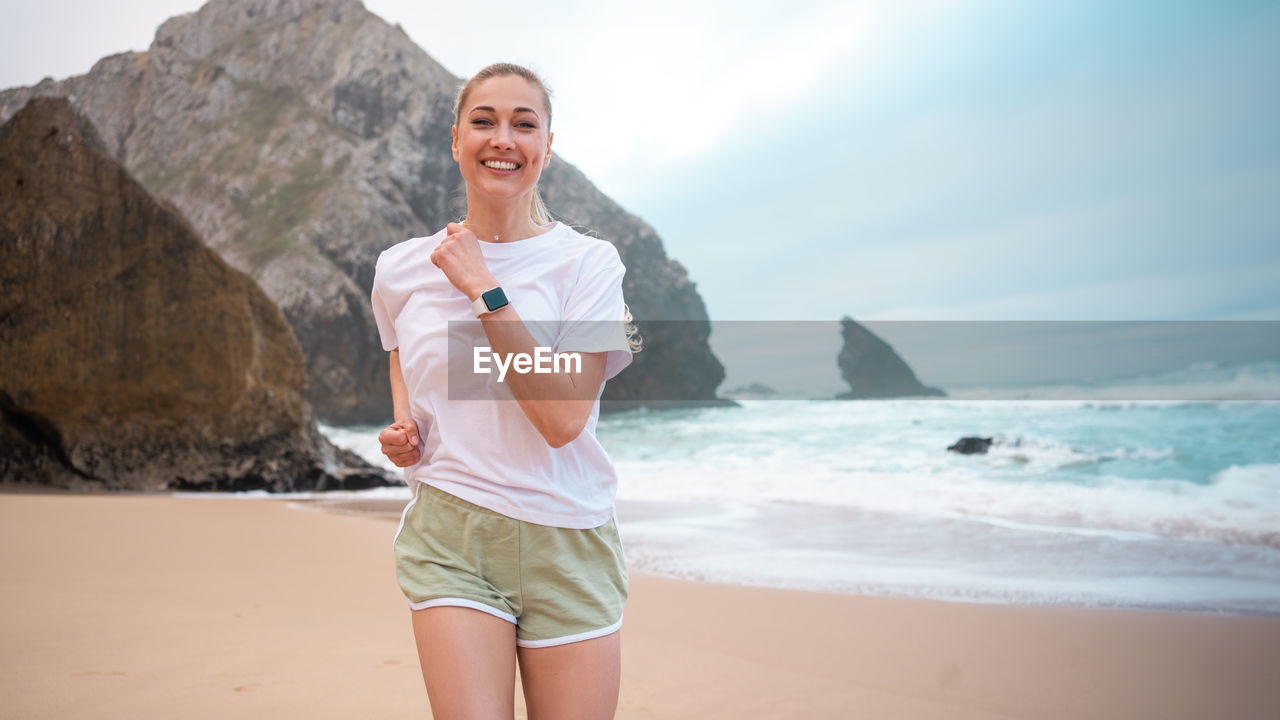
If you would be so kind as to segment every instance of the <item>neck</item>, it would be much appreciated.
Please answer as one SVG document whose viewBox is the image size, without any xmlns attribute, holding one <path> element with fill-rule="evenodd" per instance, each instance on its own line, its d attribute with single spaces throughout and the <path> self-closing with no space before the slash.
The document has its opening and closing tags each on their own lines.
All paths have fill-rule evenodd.
<svg viewBox="0 0 1280 720">
<path fill-rule="evenodd" d="M 506 203 L 495 203 L 473 197 L 468 192 L 468 210 L 463 224 L 474 232 L 478 239 L 485 242 L 510 242 L 541 234 L 545 230 L 533 222 L 530 211 L 532 196 L 526 196 L 522 202 Z"/>
</svg>

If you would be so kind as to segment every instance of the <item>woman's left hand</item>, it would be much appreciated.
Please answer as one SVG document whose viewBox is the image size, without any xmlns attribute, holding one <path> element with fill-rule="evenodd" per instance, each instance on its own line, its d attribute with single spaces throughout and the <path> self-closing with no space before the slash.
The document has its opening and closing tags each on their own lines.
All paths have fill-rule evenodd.
<svg viewBox="0 0 1280 720">
<path fill-rule="evenodd" d="M 452 285 L 471 300 L 479 297 L 481 293 L 498 285 L 496 278 L 490 273 L 484 261 L 477 238 L 471 230 L 458 223 L 448 223 L 446 230 L 446 236 L 431 254 L 431 261 L 443 271 Z"/>
</svg>

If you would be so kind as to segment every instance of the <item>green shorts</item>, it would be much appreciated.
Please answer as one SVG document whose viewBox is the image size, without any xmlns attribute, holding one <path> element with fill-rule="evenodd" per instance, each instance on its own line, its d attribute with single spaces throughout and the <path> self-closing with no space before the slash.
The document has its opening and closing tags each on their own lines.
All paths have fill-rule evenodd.
<svg viewBox="0 0 1280 720">
<path fill-rule="evenodd" d="M 615 520 L 584 530 L 546 526 L 517 520 L 461 499 L 429 485 L 418 483 L 413 499 L 405 508 L 393 543 L 398 581 L 412 610 L 441 606 L 460 606 L 486 612 L 516 625 L 517 645 L 530 648 L 547 647 L 605 636 L 620 629 L 628 582 L 621 543 Z"/>
</svg>

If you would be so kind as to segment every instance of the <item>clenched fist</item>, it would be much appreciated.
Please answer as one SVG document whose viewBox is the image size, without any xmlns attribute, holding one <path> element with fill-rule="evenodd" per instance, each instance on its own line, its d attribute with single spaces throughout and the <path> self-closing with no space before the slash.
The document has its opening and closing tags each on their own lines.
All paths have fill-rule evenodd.
<svg viewBox="0 0 1280 720">
<path fill-rule="evenodd" d="M 489 271 L 484 261 L 477 237 L 471 230 L 458 223 L 448 223 L 446 230 L 446 236 L 432 252 L 431 257 L 432 262 L 443 271 L 452 285 L 472 301 L 485 291 L 499 284 Z"/>
<path fill-rule="evenodd" d="M 379 439 L 382 446 L 382 453 L 388 457 L 397 467 L 405 467 L 416 464 L 421 459 L 419 431 L 416 422 L 412 418 L 397 421 L 380 432 Z"/>
</svg>

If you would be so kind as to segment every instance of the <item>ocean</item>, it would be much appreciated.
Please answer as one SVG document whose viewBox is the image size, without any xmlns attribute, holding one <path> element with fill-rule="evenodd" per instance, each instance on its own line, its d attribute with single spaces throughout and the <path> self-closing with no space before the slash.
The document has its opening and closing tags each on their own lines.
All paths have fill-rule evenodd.
<svg viewBox="0 0 1280 720">
<path fill-rule="evenodd" d="M 691 580 L 848 593 L 897 595 L 959 601 L 1162 609 L 1199 612 L 1280 614 L 1280 403 L 1274 400 L 1186 401 L 1127 401 L 1122 386 L 1081 394 L 1104 399 L 979 399 L 1000 396 L 999 389 L 972 388 L 947 399 L 853 401 L 743 399 L 738 407 L 630 411 L 602 416 L 597 433 L 619 472 L 618 515 L 629 566 L 633 571 Z M 372 427 L 321 427 L 331 440 L 387 467 Z M 1280 374 L 1268 365 L 1227 374 L 1252 379 L 1258 397 L 1279 398 Z M 994 438 L 987 454 L 962 455 L 946 449 L 964 435 Z M 1181 375 L 1185 387 L 1223 382 L 1223 368 L 1205 367 Z M 1035 388 L 1019 388 L 1019 397 L 1035 397 Z M 1237 382 L 1235 397 L 1250 396 Z M 385 496 L 405 489 L 368 491 Z"/>
</svg>

